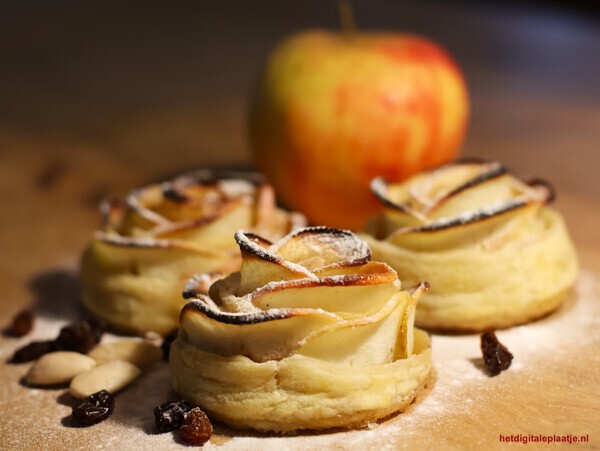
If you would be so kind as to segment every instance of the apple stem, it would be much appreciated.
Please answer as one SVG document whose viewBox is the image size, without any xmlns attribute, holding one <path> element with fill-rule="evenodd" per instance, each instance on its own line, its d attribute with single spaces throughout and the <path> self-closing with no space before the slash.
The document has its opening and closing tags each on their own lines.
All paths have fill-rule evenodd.
<svg viewBox="0 0 600 451">
<path fill-rule="evenodd" d="M 356 29 L 354 20 L 353 9 L 350 0 L 338 0 L 338 10 L 342 31 L 342 33 L 347 40 L 351 40 L 356 33 Z"/>
</svg>

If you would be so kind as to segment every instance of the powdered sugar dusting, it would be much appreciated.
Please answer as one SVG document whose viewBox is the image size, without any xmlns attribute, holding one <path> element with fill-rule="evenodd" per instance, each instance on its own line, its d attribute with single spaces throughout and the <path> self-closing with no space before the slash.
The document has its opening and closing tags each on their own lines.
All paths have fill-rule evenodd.
<svg viewBox="0 0 600 451">
<path fill-rule="evenodd" d="M 215 435 L 203 449 L 241 450 L 270 449 L 303 450 L 317 448 L 333 448 L 341 450 L 372 449 L 386 450 L 426 448 L 456 448 L 459 444 L 469 443 L 474 447 L 498 443 L 498 433 L 552 433 L 569 432 L 569 423 L 556 423 L 550 431 L 535 429 L 540 423 L 530 419 L 560 414 L 568 418 L 572 408 L 582 409 L 574 400 L 575 408 L 565 403 L 565 399 L 581 399 L 587 387 L 594 387 L 596 376 L 589 358 L 600 343 L 600 278 L 589 271 L 581 271 L 576 289 L 557 312 L 535 323 L 497 332 L 497 336 L 515 356 L 511 368 L 495 377 L 489 377 L 482 366 L 479 335 L 432 335 L 433 370 L 425 388 L 406 412 L 393 416 L 385 421 L 362 429 L 346 431 L 328 431 L 318 434 L 307 433 L 294 436 L 282 436 L 257 434 L 250 431 L 236 431 L 219 424 L 215 425 Z M 72 449 L 185 449 L 174 434 L 155 434 L 152 408 L 176 395 L 171 391 L 168 364 L 160 362 L 117 396 L 115 412 L 108 420 L 90 428 L 70 428 L 61 423 L 70 413 L 70 401 L 65 389 L 35 390 L 20 385 L 18 381 L 27 372 L 29 365 L 4 365 L 4 383 L 0 388 L 1 399 L 5 401 L 2 412 L 5 419 L 0 426 L 4 446 L 11 449 L 30 449 L 47 447 L 47 443 L 60 443 Z M 40 317 L 32 334 L 22 339 L 0 338 L 0 353 L 5 360 L 18 347 L 33 339 L 53 339 L 67 320 Z M 520 425 L 513 430 L 500 430 L 498 424 L 511 423 Z M 109 334 L 103 340 L 113 340 L 118 338 Z M 30 416 L 18 412 L 31 412 Z"/>
</svg>

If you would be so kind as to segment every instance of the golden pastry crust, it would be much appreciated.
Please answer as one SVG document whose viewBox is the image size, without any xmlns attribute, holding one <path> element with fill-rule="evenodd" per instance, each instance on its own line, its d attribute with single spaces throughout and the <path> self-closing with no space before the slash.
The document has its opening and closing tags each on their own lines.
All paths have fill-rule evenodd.
<svg viewBox="0 0 600 451">
<path fill-rule="evenodd" d="M 396 273 L 386 264 L 370 261 L 371 254 L 365 243 L 350 232 L 326 228 L 306 228 L 291 234 L 274 244 L 256 235 L 240 231 L 235 235 L 242 252 L 243 263 L 240 271 L 214 283 L 207 296 L 193 292 L 194 281 L 187 288 L 188 295 L 195 298 L 182 309 L 180 333 L 171 350 L 170 364 L 174 388 L 186 399 L 197 404 L 214 417 L 232 426 L 267 431 L 289 432 L 301 429 L 322 429 L 336 427 L 351 427 L 378 420 L 406 407 L 424 383 L 430 369 L 429 336 L 413 329 L 415 304 L 427 288 L 425 283 L 409 291 L 401 291 Z"/>
<path fill-rule="evenodd" d="M 226 357 L 205 352 L 183 339 L 176 340 L 171 350 L 171 366 L 175 390 L 203 408 L 214 418 L 236 428 L 250 428 L 261 431 L 291 432 L 303 429 L 351 428 L 377 421 L 399 411 L 405 410 L 422 387 L 430 369 L 431 351 L 428 334 L 416 329 L 414 354 L 405 359 L 398 359 L 387 364 L 359 367 L 350 367 L 300 355 L 293 355 L 278 361 L 255 362 L 247 357 L 239 355 Z"/>
<path fill-rule="evenodd" d="M 516 179 L 501 164 L 466 161 L 444 166 L 434 171 L 416 176 L 402 184 L 389 184 L 380 179 L 373 181 L 373 190 L 385 206 L 383 212 L 368 223 L 364 237 L 372 249 L 374 257 L 391 265 L 406 283 L 422 278 L 431 283 L 431 290 L 417 309 L 416 322 L 420 327 L 442 330 L 473 331 L 508 327 L 541 317 L 557 308 L 576 279 L 578 268 L 576 255 L 561 214 L 545 206 L 553 199 L 553 192 L 547 183 L 537 180 L 528 184 Z"/>
<path fill-rule="evenodd" d="M 180 294 L 187 279 L 199 271 L 206 272 L 229 273 L 238 269 L 241 262 L 233 234 L 238 228 L 248 228 L 276 239 L 304 224 L 304 218 L 297 214 L 290 214 L 276 208 L 273 189 L 251 174 L 216 174 L 209 171 L 199 171 L 177 177 L 172 180 L 133 191 L 124 202 L 106 202 L 101 206 L 105 225 L 95 236 L 82 257 L 81 273 L 83 302 L 90 311 L 120 330 L 137 333 L 151 331 L 164 334 L 177 327 L 179 313 L 184 303 Z"/>
</svg>

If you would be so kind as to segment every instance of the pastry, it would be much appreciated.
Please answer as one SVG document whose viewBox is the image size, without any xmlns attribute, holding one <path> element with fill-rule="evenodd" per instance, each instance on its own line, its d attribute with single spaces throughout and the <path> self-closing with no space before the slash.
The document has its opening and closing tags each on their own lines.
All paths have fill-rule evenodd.
<svg viewBox="0 0 600 451">
<path fill-rule="evenodd" d="M 105 225 L 94 237 L 82 258 L 81 273 L 83 302 L 90 311 L 118 329 L 136 333 L 153 331 L 163 335 L 178 326 L 178 315 L 184 303 L 181 294 L 185 281 L 198 271 L 228 273 L 238 269 L 241 261 L 233 235 L 236 230 L 245 228 L 275 239 L 304 224 L 302 215 L 286 213 L 276 207 L 272 188 L 251 174 L 217 174 L 207 171 L 199 171 L 177 177 L 172 180 L 133 191 L 124 202 L 104 202 L 101 207 Z"/>
<path fill-rule="evenodd" d="M 235 234 L 243 259 L 241 270 L 213 283 L 207 295 L 197 293 L 195 278 L 187 285 L 186 295 L 192 299 L 181 311 L 179 336 L 172 344 L 170 362 L 174 388 L 182 397 L 198 405 L 212 417 L 235 427 L 278 432 L 364 425 L 406 408 L 423 384 L 430 370 L 430 351 L 428 334 L 413 328 L 415 303 L 428 286 L 423 283 L 408 291 L 402 291 L 395 271 L 385 264 L 371 261 L 371 253 L 365 242 L 350 232 L 322 227 L 299 229 L 273 244 L 256 234 L 240 231 Z"/>
<path fill-rule="evenodd" d="M 462 331 L 477 331 L 507 327 L 539 318 L 557 308 L 576 279 L 578 266 L 574 249 L 561 214 L 547 206 L 553 200 L 553 189 L 545 182 L 536 180 L 526 183 L 511 175 L 505 166 L 497 162 L 464 161 L 448 164 L 430 172 L 420 174 L 400 184 L 390 184 L 379 178 L 372 181 L 372 189 L 383 205 L 383 211 L 369 221 L 364 237 L 372 249 L 374 258 L 388 263 L 396 270 L 403 282 L 410 283 L 423 278 L 431 284 L 431 290 L 417 310 L 416 323 L 423 328 Z"/>
</svg>

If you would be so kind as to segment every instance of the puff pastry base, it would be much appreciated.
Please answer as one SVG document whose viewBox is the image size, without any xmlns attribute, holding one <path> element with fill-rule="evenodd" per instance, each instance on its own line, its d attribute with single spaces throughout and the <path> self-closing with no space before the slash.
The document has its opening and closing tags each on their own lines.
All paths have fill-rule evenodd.
<svg viewBox="0 0 600 451">
<path fill-rule="evenodd" d="M 183 330 L 173 345 L 170 355 L 171 372 L 174 389 L 186 399 L 202 408 L 213 418 L 237 428 L 250 428 L 260 431 L 274 431 L 284 433 L 305 429 L 347 428 L 361 426 L 388 416 L 407 407 L 424 384 L 430 370 L 431 353 L 429 336 L 424 332 L 415 328 L 415 341 L 414 354 L 408 358 L 381 365 L 355 367 L 328 362 L 296 354 L 280 360 L 272 360 L 259 363 L 240 355 L 226 357 L 203 351 L 189 344 Z"/>
<path fill-rule="evenodd" d="M 233 271 L 240 263 L 236 255 L 224 253 L 211 255 L 194 249 L 172 246 L 168 248 L 118 247 L 96 239 L 84 252 L 81 265 L 82 295 L 84 305 L 92 313 L 109 322 L 114 329 L 127 333 L 142 334 L 147 331 L 153 331 L 163 335 L 178 327 L 178 315 L 186 301 L 181 295 L 185 282 L 200 268 L 207 270 Z"/>
<path fill-rule="evenodd" d="M 511 327 L 544 316 L 557 308 L 576 279 L 578 268 L 577 259 L 563 219 L 557 211 L 547 208 L 541 212 L 542 228 L 534 235 L 525 240 L 518 240 L 496 249 L 487 249 L 471 247 L 434 252 L 421 252 L 399 247 L 367 235 L 362 237 L 370 246 L 375 260 L 385 261 L 397 271 L 402 283 L 408 286 L 414 281 L 425 279 L 430 283 L 431 289 L 418 305 L 416 316 L 416 325 L 431 330 L 474 331 Z"/>
</svg>

